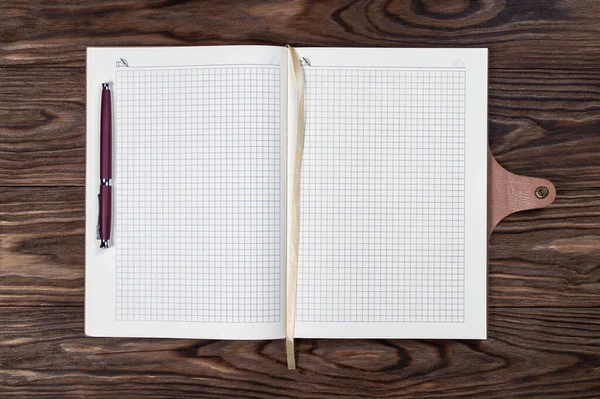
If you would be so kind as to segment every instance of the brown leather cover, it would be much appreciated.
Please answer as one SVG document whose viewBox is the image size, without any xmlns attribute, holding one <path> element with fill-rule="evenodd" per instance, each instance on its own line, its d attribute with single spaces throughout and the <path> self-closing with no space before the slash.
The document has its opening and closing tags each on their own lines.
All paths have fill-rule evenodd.
<svg viewBox="0 0 600 399">
<path fill-rule="evenodd" d="M 495 159 L 488 148 L 488 237 L 502 219 L 513 213 L 525 210 L 543 208 L 551 204 L 554 200 L 556 196 L 556 191 L 554 185 L 549 181 L 545 179 L 522 176 L 511 173 L 502 167 Z M 548 193 L 545 198 L 538 198 L 535 191 L 540 187 L 547 187 Z"/>
</svg>

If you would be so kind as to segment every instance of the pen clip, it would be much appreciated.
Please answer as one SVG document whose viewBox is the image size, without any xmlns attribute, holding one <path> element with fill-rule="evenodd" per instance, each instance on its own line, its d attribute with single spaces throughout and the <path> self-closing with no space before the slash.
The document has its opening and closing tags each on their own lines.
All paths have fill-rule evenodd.
<svg viewBox="0 0 600 399">
<path fill-rule="evenodd" d="M 99 240 L 101 239 L 100 234 L 100 194 L 98 194 L 98 219 L 96 229 L 96 239 Z"/>
</svg>

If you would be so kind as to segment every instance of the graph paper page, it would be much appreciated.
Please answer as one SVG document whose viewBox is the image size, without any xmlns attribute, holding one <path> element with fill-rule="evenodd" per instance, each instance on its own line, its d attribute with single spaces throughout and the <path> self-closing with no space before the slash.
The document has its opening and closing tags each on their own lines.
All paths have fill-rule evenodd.
<svg viewBox="0 0 600 399">
<path fill-rule="evenodd" d="M 114 307 L 107 306 L 114 320 L 99 335 L 261 339 L 283 337 L 285 239 L 285 222 L 281 215 L 285 205 L 282 149 L 285 144 L 285 108 L 286 54 L 284 49 L 251 46 L 172 49 L 116 49 L 114 80 L 115 156 L 113 184 L 115 196 L 114 249 L 115 253 L 114 284 Z"/>
<path fill-rule="evenodd" d="M 297 331 L 298 337 L 381 337 L 486 338 L 486 301 L 487 49 L 298 49 L 304 65 L 305 87 L 305 132 L 301 184 L 301 202 Z"/>
</svg>

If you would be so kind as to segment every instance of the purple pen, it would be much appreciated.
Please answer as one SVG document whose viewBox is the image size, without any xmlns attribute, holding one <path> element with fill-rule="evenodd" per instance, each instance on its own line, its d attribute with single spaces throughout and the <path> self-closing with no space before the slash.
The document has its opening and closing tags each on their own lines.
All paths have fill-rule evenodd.
<svg viewBox="0 0 600 399">
<path fill-rule="evenodd" d="M 111 93 L 108 83 L 102 83 L 102 90 L 101 112 L 100 133 L 100 189 L 99 202 L 100 206 L 99 215 L 100 226 L 99 231 L 101 243 L 100 248 L 108 248 L 109 244 L 111 229 L 111 207 L 112 195 L 111 191 L 112 179 L 112 126 L 111 103 Z"/>
</svg>

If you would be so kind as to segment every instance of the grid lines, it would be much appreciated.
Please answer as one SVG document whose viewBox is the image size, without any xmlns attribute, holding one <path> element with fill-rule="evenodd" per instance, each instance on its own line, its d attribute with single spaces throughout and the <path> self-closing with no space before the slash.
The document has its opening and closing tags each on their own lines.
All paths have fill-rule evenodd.
<svg viewBox="0 0 600 399">
<path fill-rule="evenodd" d="M 465 155 L 465 69 L 417 69 L 397 68 L 383 69 L 316 67 L 305 67 L 305 131 L 302 176 L 298 301 L 298 322 L 423 322 L 464 323 Z"/>
<path fill-rule="evenodd" d="M 116 114 L 115 213 L 116 283 L 117 287 L 116 320 L 209 322 L 214 323 L 254 323 L 277 322 L 280 318 L 281 213 L 280 116 L 280 66 L 258 66 L 125 69 L 117 71 L 115 88 Z"/>
</svg>

